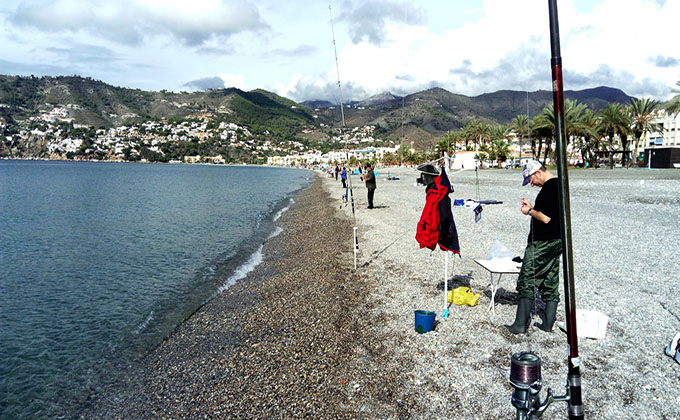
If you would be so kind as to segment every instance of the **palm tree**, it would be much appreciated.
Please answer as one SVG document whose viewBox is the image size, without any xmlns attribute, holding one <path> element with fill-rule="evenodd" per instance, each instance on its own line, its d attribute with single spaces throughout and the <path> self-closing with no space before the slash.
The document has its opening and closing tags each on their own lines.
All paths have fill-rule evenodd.
<svg viewBox="0 0 680 420">
<path fill-rule="evenodd" d="M 535 157 L 540 158 L 540 156 L 543 140 L 547 144 L 544 153 L 544 158 L 542 162 L 545 163 L 550 153 L 552 141 L 555 137 L 555 121 L 554 117 L 553 104 L 549 104 L 544 107 L 541 113 L 534 118 L 534 125 L 535 133 L 539 139 L 538 151 Z M 570 102 L 568 99 L 565 103 L 565 127 L 566 125 L 566 109 Z"/>
<path fill-rule="evenodd" d="M 652 121 L 659 110 L 659 101 L 647 98 L 643 99 L 635 99 L 635 98 L 631 100 L 631 106 L 632 132 L 635 138 L 634 151 L 637 151 L 640 141 L 647 133 L 661 130 L 661 125 Z M 634 161 L 637 165 L 639 155 L 635 154 Z"/>
<path fill-rule="evenodd" d="M 597 120 L 594 113 L 588 109 L 586 105 L 575 101 L 568 101 L 565 106 L 565 128 L 568 140 L 572 146 L 572 157 L 578 147 L 580 150 L 582 158 L 584 154 L 584 148 L 588 147 L 593 138 L 598 138 L 597 125 Z"/>
<path fill-rule="evenodd" d="M 510 145 L 506 142 L 504 138 L 499 138 L 492 140 L 489 153 L 489 158 L 497 161 L 498 168 L 502 168 L 501 167 L 502 162 L 506 161 L 508 156 L 510 153 Z"/>
<path fill-rule="evenodd" d="M 672 89 L 671 92 L 678 94 L 665 104 L 664 109 L 668 114 L 672 116 L 677 115 L 680 111 L 680 81 L 676 81 L 676 86 L 678 86 L 678 89 Z"/>
<path fill-rule="evenodd" d="M 441 152 L 446 152 L 449 154 L 456 150 L 457 143 L 462 139 L 462 133 L 460 132 L 449 131 L 437 144 L 437 149 Z"/>
<path fill-rule="evenodd" d="M 589 116 L 587 106 L 574 100 L 565 100 L 565 104 L 564 121 L 566 138 L 568 142 L 578 139 L 596 137 L 597 135 L 592 125 L 588 124 L 585 118 Z M 539 115 L 535 118 L 535 133 L 538 137 L 546 140 L 546 148 L 544 158 L 544 162 L 549 157 L 551 150 L 552 140 L 555 136 L 555 122 L 554 117 L 553 104 L 548 104 Z M 537 154 L 540 156 L 540 146 Z"/>
<path fill-rule="evenodd" d="M 600 111 L 600 126 L 602 131 L 608 139 L 609 143 L 610 158 L 609 161 L 610 168 L 613 168 L 613 155 L 612 157 L 614 137 L 618 134 L 621 139 L 624 151 L 627 145 L 626 135 L 630 132 L 631 120 L 623 105 L 619 103 L 610 103 Z"/>
<path fill-rule="evenodd" d="M 580 130 L 575 134 L 579 140 L 579 145 L 584 162 L 588 161 L 591 167 L 595 165 L 596 157 L 596 151 L 600 150 L 602 137 L 598 131 L 599 123 L 597 116 L 591 109 L 585 109 L 581 114 L 579 118 L 580 122 Z"/>
<path fill-rule="evenodd" d="M 466 133 L 466 137 L 472 138 L 473 142 L 475 146 L 475 150 L 479 150 L 479 145 L 484 145 L 489 138 L 489 126 L 480 120 L 475 118 L 471 121 L 463 128 Z M 467 139 L 466 141 L 466 147 L 467 145 Z"/>
<path fill-rule="evenodd" d="M 533 127 L 532 136 L 532 149 L 533 159 L 540 160 L 543 145 L 544 141 L 546 144 L 551 141 L 554 136 L 554 126 L 551 122 L 553 117 L 549 117 L 548 114 L 552 113 L 552 105 L 548 105 L 539 115 L 535 116 L 531 123 Z M 545 156 L 542 162 L 544 163 L 548 156 L 547 147 L 546 149 Z"/>
<path fill-rule="evenodd" d="M 493 157 L 490 156 L 491 160 L 498 160 L 498 168 L 501 168 L 501 162 L 507 160 L 510 151 L 509 144 L 505 141 L 509 130 L 506 126 L 500 125 L 496 126 L 488 126 L 488 130 L 489 148 Z"/>
<path fill-rule="evenodd" d="M 464 148 L 465 150 L 469 150 L 469 143 L 473 136 L 471 132 L 471 127 L 470 123 L 467 123 L 462 129 L 460 133 L 461 133 L 461 139 L 464 143 Z"/>
<path fill-rule="evenodd" d="M 531 124 L 532 120 L 525 114 L 518 114 L 512 121 L 510 128 L 511 131 L 513 131 L 519 140 L 520 157 L 521 159 L 521 154 L 522 144 L 524 140 L 531 138 Z M 535 140 L 532 140 L 532 152 L 535 147 Z"/>
</svg>

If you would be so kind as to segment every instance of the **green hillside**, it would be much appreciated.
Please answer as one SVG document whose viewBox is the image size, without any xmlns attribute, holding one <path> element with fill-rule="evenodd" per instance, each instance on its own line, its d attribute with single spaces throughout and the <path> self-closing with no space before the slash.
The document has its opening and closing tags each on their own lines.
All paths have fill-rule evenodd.
<svg viewBox="0 0 680 420">
<path fill-rule="evenodd" d="M 340 108 L 331 106 L 314 110 L 271 92 L 259 89 L 246 92 L 235 88 L 190 92 L 148 91 L 112 86 L 100 81 L 76 76 L 42 77 L 0 76 L 0 122 L 5 123 L 1 133 L 0 156 L 48 156 L 70 146 L 54 144 L 72 137 L 83 141 L 77 150 L 71 150 L 69 156 L 88 158 L 138 157 L 150 160 L 181 158 L 193 154 L 221 156 L 226 160 L 262 159 L 272 155 L 316 149 L 324 151 L 346 147 L 339 141 L 342 125 Z M 457 131 L 475 119 L 491 125 L 509 124 L 516 115 L 528 113 L 533 118 L 552 102 L 552 91 L 525 92 L 505 90 L 473 97 L 452 93 L 440 88 L 432 88 L 400 98 L 387 93 L 344 107 L 346 133 L 367 126 L 376 127 L 372 134 L 376 144 L 407 144 L 418 150 L 429 151 L 448 131 Z M 565 91 L 565 97 L 597 110 L 613 102 L 628 104 L 631 98 L 619 89 L 601 87 L 579 91 Z M 116 137 L 119 146 L 107 145 L 107 137 Z M 106 134 L 106 130 L 123 128 L 127 130 Z M 125 141 L 133 143 L 123 151 Z M 360 143 L 349 141 L 358 147 Z"/>
<path fill-rule="evenodd" d="M 153 119 L 172 118 L 185 118 L 196 113 L 213 112 L 215 120 L 228 120 L 263 127 L 272 122 L 273 128 L 283 125 L 297 127 L 313 122 L 310 110 L 290 100 L 262 90 L 247 92 L 232 88 L 197 92 L 185 92 L 177 93 L 164 91 L 152 92 L 112 86 L 96 80 L 74 76 L 40 77 L 0 76 L 0 102 L 3 106 L 1 115 L 8 121 L 25 119 L 56 106 L 76 105 L 69 110 L 69 115 L 79 124 L 108 128 L 116 125 Z M 288 129 L 287 136 L 293 132 Z"/>
</svg>

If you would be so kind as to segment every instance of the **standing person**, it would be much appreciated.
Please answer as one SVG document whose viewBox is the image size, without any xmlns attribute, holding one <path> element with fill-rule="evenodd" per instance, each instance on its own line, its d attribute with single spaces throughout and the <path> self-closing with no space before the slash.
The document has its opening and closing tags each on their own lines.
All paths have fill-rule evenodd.
<svg viewBox="0 0 680 420">
<path fill-rule="evenodd" d="M 343 166 L 341 173 L 342 188 L 345 189 L 347 188 L 346 182 L 347 178 L 347 172 L 346 167 Z"/>
<path fill-rule="evenodd" d="M 558 178 L 550 172 L 539 161 L 529 160 L 523 171 L 524 180 L 522 185 L 528 185 L 542 187 L 536 198 L 534 207 L 525 197 L 521 202 L 521 212 L 531 218 L 530 229 L 524 257 L 517 282 L 518 306 L 515 320 L 513 324 L 504 326 L 513 334 L 523 333 L 527 331 L 531 318 L 531 311 L 534 301 L 534 287 L 538 287 L 541 297 L 545 303 L 545 314 L 542 318 L 542 324 L 535 324 L 541 329 L 548 332 L 552 331 L 559 299 L 559 268 L 562 251 L 561 230 L 559 220 L 560 204 L 558 190 Z"/>
<path fill-rule="evenodd" d="M 340 171 L 338 164 L 336 164 L 335 169 L 335 178 L 336 182 L 338 178 L 338 174 Z"/>
<path fill-rule="evenodd" d="M 376 187 L 376 181 L 375 174 L 370 163 L 367 163 L 365 167 L 365 172 L 364 179 L 366 186 L 368 190 L 368 209 L 372 209 L 374 208 L 373 204 L 373 200 L 374 194 Z"/>
</svg>

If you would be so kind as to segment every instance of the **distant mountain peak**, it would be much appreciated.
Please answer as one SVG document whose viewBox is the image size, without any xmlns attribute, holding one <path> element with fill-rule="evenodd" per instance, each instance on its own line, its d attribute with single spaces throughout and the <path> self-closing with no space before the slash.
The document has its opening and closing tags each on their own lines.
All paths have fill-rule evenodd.
<svg viewBox="0 0 680 420">
<path fill-rule="evenodd" d="M 401 99 L 401 97 L 395 95 L 388 91 L 387 91 L 372 96 L 362 101 L 356 103 L 356 106 L 370 106 L 377 105 L 397 99 Z"/>
</svg>

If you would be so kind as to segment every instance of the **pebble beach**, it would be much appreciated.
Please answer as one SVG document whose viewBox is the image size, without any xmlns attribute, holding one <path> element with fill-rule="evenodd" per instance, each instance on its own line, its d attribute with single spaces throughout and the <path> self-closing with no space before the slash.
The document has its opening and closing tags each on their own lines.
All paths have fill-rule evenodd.
<svg viewBox="0 0 680 420">
<path fill-rule="evenodd" d="M 351 205 L 343 203 L 341 183 L 318 172 L 311 187 L 299 193 L 290 209 L 278 221 L 284 232 L 263 244 L 264 260 L 247 277 L 209 301 L 154 350 L 121 368 L 122 377 L 96 390 L 77 419 L 196 419 L 200 418 L 233 419 L 506 419 L 515 418 L 508 375 L 512 353 L 533 350 L 542 360 L 543 394 L 549 386 L 557 394 L 563 394 L 567 371 L 567 336 L 556 326 L 551 334 L 531 326 L 526 334 L 512 335 L 502 326 L 515 320 L 515 275 L 504 275 L 496 296 L 495 315 L 490 309 L 489 273 L 473 260 L 485 258 L 495 239 L 522 257 L 530 221 L 518 211 L 522 196 L 533 201 L 539 189 L 521 186 L 521 170 L 451 170 L 452 198 L 503 201 L 485 206 L 477 224 L 471 208 L 453 207 L 462 255 L 449 257 L 447 288 L 466 286 L 481 296 L 475 307 L 451 305 L 448 318 L 440 317 L 444 308 L 444 252 L 420 249 L 413 236 L 425 201 L 424 187 L 415 183 L 418 172 L 411 168 L 379 168 L 373 209 L 367 209 L 366 190 L 357 176 L 352 176 L 359 247 L 356 271 L 353 262 L 353 221 Z M 569 171 L 576 299 L 577 308 L 599 311 L 609 317 L 605 339 L 579 339 L 583 400 L 586 418 L 680 419 L 680 365 L 664 354 L 664 348 L 680 329 L 680 244 L 680 170 L 599 169 Z M 436 311 L 435 330 L 421 335 L 414 330 L 414 310 Z M 567 419 L 567 404 L 558 401 L 548 408 L 543 418 Z M 564 305 L 559 303 L 557 321 L 564 321 Z M 542 312 L 542 302 L 537 301 L 535 313 Z M 389 172 L 400 180 L 386 181 Z"/>
</svg>

